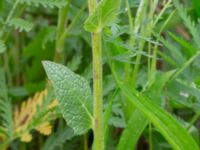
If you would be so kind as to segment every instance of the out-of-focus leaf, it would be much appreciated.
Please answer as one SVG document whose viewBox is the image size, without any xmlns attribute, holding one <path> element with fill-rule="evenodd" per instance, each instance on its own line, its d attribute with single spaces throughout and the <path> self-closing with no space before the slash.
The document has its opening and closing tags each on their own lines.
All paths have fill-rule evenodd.
<svg viewBox="0 0 200 150">
<path fill-rule="evenodd" d="M 32 23 L 20 18 L 12 18 L 8 23 L 8 25 L 13 26 L 16 30 L 17 28 L 20 32 L 24 31 L 28 32 L 33 28 L 33 24 Z"/>
</svg>

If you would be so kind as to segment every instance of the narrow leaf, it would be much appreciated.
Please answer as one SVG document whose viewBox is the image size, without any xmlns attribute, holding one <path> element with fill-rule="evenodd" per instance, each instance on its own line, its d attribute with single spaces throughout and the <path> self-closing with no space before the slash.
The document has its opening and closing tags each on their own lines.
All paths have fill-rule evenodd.
<svg viewBox="0 0 200 150">
<path fill-rule="evenodd" d="M 146 116 L 141 112 L 137 110 L 133 113 L 133 114 L 129 120 L 127 125 L 121 136 L 120 141 L 118 145 L 117 150 L 133 150 L 134 147 L 136 147 L 138 139 L 139 139 L 143 131 L 147 125 L 149 121 L 148 120 Z"/>
<path fill-rule="evenodd" d="M 52 83 L 56 94 L 57 99 L 58 99 L 61 110 L 63 114 L 64 118 L 69 126 L 74 130 L 75 135 L 80 135 L 85 133 L 91 128 L 92 124 L 92 99 L 91 90 L 88 82 L 82 77 L 74 73 L 66 67 L 62 65 L 47 61 L 44 61 L 43 64 L 46 71 L 48 77 Z"/>
<path fill-rule="evenodd" d="M 138 93 L 131 87 L 127 85 L 123 84 L 119 84 L 122 91 L 126 96 L 127 98 L 131 100 L 132 104 L 142 112 L 154 125 L 156 127 L 160 130 L 161 133 L 171 145 L 174 149 L 179 150 L 199 150 L 198 146 L 197 144 L 189 133 L 177 122 L 175 118 L 174 118 L 164 110 L 158 105 L 154 104 L 153 101 L 146 97 Z"/>
<path fill-rule="evenodd" d="M 196 53 L 197 49 L 198 48 L 196 48 L 189 42 L 185 40 L 180 37 L 179 37 L 171 32 L 168 32 L 171 37 L 183 47 L 183 51 L 186 55 L 186 56 L 190 58 L 191 57 Z"/>
</svg>

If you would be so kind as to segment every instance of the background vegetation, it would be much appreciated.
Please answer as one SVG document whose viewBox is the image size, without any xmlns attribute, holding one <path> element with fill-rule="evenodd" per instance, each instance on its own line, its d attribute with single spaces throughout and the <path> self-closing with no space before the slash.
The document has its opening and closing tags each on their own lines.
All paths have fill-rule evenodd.
<svg viewBox="0 0 200 150">
<path fill-rule="evenodd" d="M 92 149 L 99 150 L 105 149 L 110 150 L 131 150 L 135 149 L 142 150 L 166 150 L 170 149 L 185 150 L 198 150 L 200 145 L 200 50 L 200 26 L 199 22 L 200 12 L 200 4 L 198 0 L 120 0 L 103 0 L 97 4 L 93 5 L 91 0 L 0 0 L 0 7 L 0 141 L 0 150 L 86 150 Z M 101 61 L 103 68 L 103 81 L 97 79 L 101 73 Z M 102 98 L 104 102 L 96 104 L 95 97 Z M 97 118 L 100 118 L 100 130 L 95 126 Z M 102 50 L 102 58 L 100 53 L 95 53 L 95 49 Z M 98 73 L 95 76 L 95 68 Z"/>
</svg>

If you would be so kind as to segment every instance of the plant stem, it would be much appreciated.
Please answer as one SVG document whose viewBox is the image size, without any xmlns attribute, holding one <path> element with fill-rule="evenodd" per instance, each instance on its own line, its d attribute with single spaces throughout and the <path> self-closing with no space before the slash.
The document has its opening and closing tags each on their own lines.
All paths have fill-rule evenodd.
<svg viewBox="0 0 200 150">
<path fill-rule="evenodd" d="M 153 124 L 149 123 L 149 150 L 152 150 L 153 149 L 152 140 L 152 125 Z"/>
<path fill-rule="evenodd" d="M 103 130 L 103 97 L 102 92 L 103 94 L 102 85 L 102 59 L 101 40 L 101 33 L 93 33 L 92 36 L 93 54 L 93 90 L 94 110 L 94 149 L 97 150 L 103 150 L 104 145 Z"/>
<path fill-rule="evenodd" d="M 139 33 L 139 29 L 141 29 L 140 33 L 141 31 L 141 36 L 145 37 L 149 34 L 145 33 L 147 32 L 147 27 L 141 27 L 141 23 L 144 19 L 146 17 L 146 13 L 147 1 L 145 0 L 141 0 L 138 8 L 135 20 L 134 27 L 134 35 L 140 34 Z M 138 73 L 141 59 L 142 56 L 141 56 L 140 52 L 142 52 L 145 44 L 145 41 L 142 39 L 141 39 L 138 45 L 139 49 L 139 54 L 137 54 L 137 55 L 134 68 L 133 73 L 133 75 L 131 83 L 134 87 L 135 86 Z"/>
<path fill-rule="evenodd" d="M 129 2 L 130 1 L 126 0 L 127 14 L 128 14 L 129 24 L 130 35 L 130 39 L 129 44 L 130 42 L 130 47 L 133 47 L 135 42 L 134 34 L 134 30 L 133 19 L 131 13 L 130 4 L 129 6 Z M 126 63 L 125 70 L 125 80 L 128 82 L 130 79 L 130 70 L 131 66 L 130 63 Z M 130 61 L 130 60 L 131 59 L 127 60 Z"/>
<path fill-rule="evenodd" d="M 102 61 L 102 53 L 101 36 L 101 32 L 94 32 L 96 33 L 92 33 L 92 40 L 93 58 L 93 97 L 94 105 L 93 110 L 94 120 L 93 128 L 94 134 L 94 144 L 93 146 L 94 150 L 103 150 L 104 148 L 104 143 L 103 124 L 103 94 L 102 96 L 103 90 L 102 85 L 103 80 Z M 95 0 L 89 0 L 89 6 L 90 14 L 93 13 L 97 4 L 97 1 Z"/>
<path fill-rule="evenodd" d="M 74 26 L 78 21 L 80 18 L 87 5 L 87 3 L 85 3 L 74 18 L 73 19 L 69 26 L 67 27 L 61 35 L 59 39 L 59 43 L 60 41 L 64 41 L 64 40 L 68 35 L 69 32 Z"/>
<path fill-rule="evenodd" d="M 8 17 L 7 17 L 5 22 L 6 26 L 5 24 L 2 30 L 3 34 L 4 33 L 8 23 L 11 19 L 13 15 L 14 14 L 17 7 L 20 1 L 21 0 L 16 0 L 9 14 L 8 13 Z"/>
<path fill-rule="evenodd" d="M 88 150 L 88 138 L 86 133 L 83 138 L 85 139 L 83 139 L 84 141 L 84 150 Z"/>
<path fill-rule="evenodd" d="M 193 125 L 198 119 L 200 116 L 200 112 L 197 112 L 193 118 L 191 120 L 187 128 L 186 128 L 188 132 L 190 130 Z"/>
<path fill-rule="evenodd" d="M 66 6 L 62 8 L 59 9 L 58 18 L 57 32 L 56 43 L 55 54 L 54 61 L 56 61 L 57 62 L 61 60 L 62 61 L 63 52 L 64 44 L 64 38 L 63 41 L 60 41 L 60 38 L 63 33 L 65 29 L 67 17 L 67 12 L 68 12 L 71 0 L 66 1 L 68 2 Z"/>
</svg>

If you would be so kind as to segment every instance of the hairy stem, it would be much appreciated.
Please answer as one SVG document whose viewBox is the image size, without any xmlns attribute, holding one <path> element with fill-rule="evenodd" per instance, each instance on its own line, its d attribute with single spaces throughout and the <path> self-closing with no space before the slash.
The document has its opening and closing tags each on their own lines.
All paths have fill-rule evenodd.
<svg viewBox="0 0 200 150">
<path fill-rule="evenodd" d="M 92 36 L 93 54 L 93 90 L 94 110 L 94 146 L 95 150 L 103 150 L 103 116 L 102 114 L 103 108 L 102 83 L 102 59 L 101 40 L 101 33 L 93 33 Z"/>
<path fill-rule="evenodd" d="M 92 33 L 92 40 L 93 58 L 93 92 L 94 108 L 93 106 L 94 112 L 93 111 L 94 119 L 93 129 L 94 133 L 94 144 L 93 146 L 94 150 L 103 150 L 104 148 L 104 143 L 103 124 L 103 97 L 102 93 L 103 93 L 102 83 L 103 79 L 102 74 L 102 55 L 101 36 L 101 32 L 95 32 L 97 33 Z M 89 0 L 89 7 L 90 13 L 93 13 L 97 4 L 97 1 L 95 0 Z"/>
</svg>

